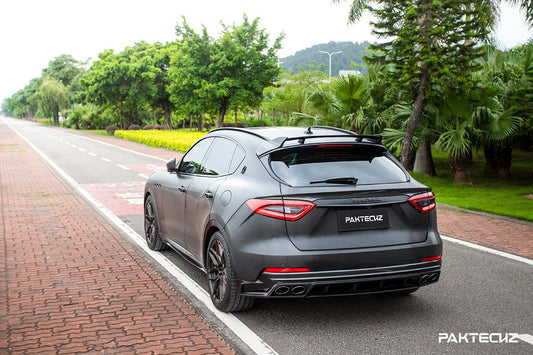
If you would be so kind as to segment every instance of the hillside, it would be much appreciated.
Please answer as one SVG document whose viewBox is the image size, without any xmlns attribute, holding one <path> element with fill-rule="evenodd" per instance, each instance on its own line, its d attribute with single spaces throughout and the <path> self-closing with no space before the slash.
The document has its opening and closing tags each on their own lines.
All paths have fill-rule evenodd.
<svg viewBox="0 0 533 355">
<path fill-rule="evenodd" d="M 329 56 L 318 51 L 332 52 L 341 51 L 343 53 L 332 55 L 332 75 L 337 76 L 340 70 L 353 70 L 352 61 L 363 66 L 356 69 L 366 73 L 366 68 L 362 60 L 365 49 L 369 44 L 367 41 L 361 43 L 347 42 L 332 42 L 326 43 L 318 44 L 303 50 L 298 51 L 294 55 L 283 58 L 280 58 L 281 66 L 290 72 L 295 73 L 301 68 L 305 71 L 310 63 L 315 63 L 323 71 L 327 73 L 329 65 Z M 324 66 L 320 67 L 321 63 Z"/>
</svg>

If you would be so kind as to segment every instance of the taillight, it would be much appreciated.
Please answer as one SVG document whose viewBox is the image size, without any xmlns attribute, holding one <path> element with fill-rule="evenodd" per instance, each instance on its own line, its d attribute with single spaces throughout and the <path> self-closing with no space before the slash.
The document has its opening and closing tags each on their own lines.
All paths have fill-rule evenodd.
<svg viewBox="0 0 533 355">
<path fill-rule="evenodd" d="M 284 273 L 303 272 L 308 272 L 311 270 L 308 268 L 303 267 L 291 268 L 279 268 L 269 267 L 264 270 L 264 272 L 271 273 Z"/>
<path fill-rule="evenodd" d="M 433 192 L 428 192 L 426 193 L 420 194 L 410 197 L 408 201 L 418 210 L 423 213 L 426 213 L 431 211 L 435 209 L 436 205 L 435 200 L 435 196 Z"/>
<path fill-rule="evenodd" d="M 429 257 L 422 259 L 421 262 L 425 262 L 432 261 L 440 260 L 441 259 L 441 255 L 436 255 L 438 256 Z"/>
<path fill-rule="evenodd" d="M 268 217 L 290 221 L 294 221 L 299 219 L 309 212 L 315 205 L 313 203 L 305 201 L 287 200 L 273 200 L 251 199 L 246 202 L 247 206 L 254 212 Z"/>
</svg>

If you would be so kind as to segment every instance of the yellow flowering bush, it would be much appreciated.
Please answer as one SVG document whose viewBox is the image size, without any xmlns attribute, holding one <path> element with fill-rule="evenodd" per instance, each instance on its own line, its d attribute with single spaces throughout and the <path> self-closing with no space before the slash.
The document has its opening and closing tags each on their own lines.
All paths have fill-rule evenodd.
<svg viewBox="0 0 533 355">
<path fill-rule="evenodd" d="M 152 130 L 116 130 L 113 136 L 125 139 L 142 143 L 149 146 L 165 148 L 184 152 L 188 149 L 200 138 L 204 136 L 207 132 L 183 131 L 174 131 Z"/>
</svg>

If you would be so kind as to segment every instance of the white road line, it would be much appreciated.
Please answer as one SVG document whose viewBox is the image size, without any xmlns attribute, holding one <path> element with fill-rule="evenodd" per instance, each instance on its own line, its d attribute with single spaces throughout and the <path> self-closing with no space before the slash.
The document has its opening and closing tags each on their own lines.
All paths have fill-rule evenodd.
<svg viewBox="0 0 533 355">
<path fill-rule="evenodd" d="M 88 154 L 94 157 L 98 157 L 96 156 L 98 155 L 92 152 L 88 152 Z"/>
<path fill-rule="evenodd" d="M 70 145 L 74 148 L 77 148 L 77 146 L 73 144 Z"/>
<path fill-rule="evenodd" d="M 136 174 L 142 178 L 147 180 L 147 179 L 150 177 L 144 174 Z"/>
<path fill-rule="evenodd" d="M 107 158 L 103 157 L 100 157 L 100 159 L 106 162 L 111 162 L 111 160 Z"/>
<path fill-rule="evenodd" d="M 62 132 L 62 133 L 73 136 L 91 141 L 97 143 L 108 146 L 125 151 L 141 156 L 147 157 L 161 161 L 165 162 L 168 160 L 166 159 L 160 158 L 152 155 L 139 152 L 129 149 L 121 147 L 108 143 L 98 140 L 83 136 L 70 133 L 66 132 Z"/>
<path fill-rule="evenodd" d="M 533 260 L 523 257 L 508 253 L 498 250 L 483 246 L 444 235 L 440 235 L 442 239 L 453 243 L 469 247 L 478 250 L 493 254 L 524 263 L 528 264 L 533 266 Z"/>
<path fill-rule="evenodd" d="M 257 354 L 278 354 L 271 347 L 241 321 L 231 313 L 222 312 L 216 309 L 212 303 L 208 293 L 199 285 L 167 258 L 161 254 L 153 251 L 148 248 L 144 238 L 139 235 L 118 217 L 103 205 L 39 149 L 34 144 L 15 129 L 8 124 L 9 127 L 23 139 L 68 183 L 80 194 L 129 237 L 133 241 L 171 274 L 184 286 L 236 335 Z"/>
<path fill-rule="evenodd" d="M 124 170 L 129 170 L 131 169 L 125 166 L 120 164 L 116 164 L 116 166 Z"/>
<path fill-rule="evenodd" d="M 86 152 L 86 149 L 82 148 L 79 148 L 77 149 L 83 152 Z"/>
</svg>

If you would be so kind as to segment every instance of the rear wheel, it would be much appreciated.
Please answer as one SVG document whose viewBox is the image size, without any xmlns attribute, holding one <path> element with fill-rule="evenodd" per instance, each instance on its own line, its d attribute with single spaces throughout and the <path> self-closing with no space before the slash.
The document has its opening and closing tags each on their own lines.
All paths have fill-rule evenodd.
<svg viewBox="0 0 533 355">
<path fill-rule="evenodd" d="M 157 216 L 153 201 L 152 196 L 148 196 L 145 202 L 144 211 L 144 223 L 145 237 L 149 248 L 156 251 L 163 250 L 166 246 L 159 234 L 158 227 L 158 223 Z"/>
<path fill-rule="evenodd" d="M 213 234 L 208 245 L 207 254 L 206 265 L 210 296 L 215 307 L 221 311 L 228 312 L 240 311 L 249 309 L 253 306 L 255 299 L 251 297 L 240 295 L 238 289 L 239 285 L 236 280 L 230 254 L 229 247 L 224 237 L 219 231 Z"/>
</svg>

